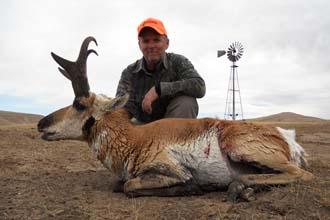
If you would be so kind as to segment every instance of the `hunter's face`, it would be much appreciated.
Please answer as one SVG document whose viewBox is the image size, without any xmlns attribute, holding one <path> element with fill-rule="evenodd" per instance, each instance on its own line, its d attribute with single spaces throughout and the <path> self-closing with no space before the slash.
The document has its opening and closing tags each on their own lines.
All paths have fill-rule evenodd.
<svg viewBox="0 0 330 220">
<path fill-rule="evenodd" d="M 142 32 L 140 36 L 139 37 L 139 45 L 140 49 L 143 54 L 144 57 L 148 64 L 154 64 L 159 62 L 165 54 L 165 52 L 167 49 L 169 45 L 169 41 L 167 37 L 163 35 L 158 34 L 157 32 L 152 29 L 148 29 L 148 30 Z"/>
</svg>

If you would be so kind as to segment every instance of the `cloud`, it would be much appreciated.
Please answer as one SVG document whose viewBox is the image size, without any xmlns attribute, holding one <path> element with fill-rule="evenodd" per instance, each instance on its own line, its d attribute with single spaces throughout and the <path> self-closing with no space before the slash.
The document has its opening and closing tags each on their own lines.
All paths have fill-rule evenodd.
<svg viewBox="0 0 330 220">
<path fill-rule="evenodd" d="M 246 117 L 252 117 L 287 111 L 294 111 L 301 114 L 330 118 L 329 107 L 330 90 L 328 86 L 330 79 L 328 72 L 330 67 L 327 56 L 330 49 L 330 19 L 328 15 L 329 2 L 324 0 L 306 1 L 247 1 L 239 0 L 234 2 L 224 1 L 179 1 L 169 0 L 166 5 L 156 1 L 99 1 L 93 2 L 85 0 L 79 1 L 25 1 L 9 0 L 0 2 L 1 49 L 0 54 L 0 109 L 4 108 L 6 97 L 18 98 L 35 106 L 29 112 L 46 114 L 45 109 L 54 109 L 71 103 L 73 95 L 70 82 L 57 72 L 57 64 L 50 58 L 50 50 L 69 59 L 75 60 L 82 40 L 91 34 L 97 38 L 99 46 L 90 45 L 99 52 L 99 57 L 91 56 L 88 61 L 88 72 L 91 89 L 97 93 L 104 93 L 110 96 L 114 95 L 121 72 L 126 66 L 142 56 L 137 45 L 136 26 L 147 17 L 156 17 L 163 20 L 169 33 L 170 41 L 169 51 L 182 54 L 189 58 L 205 80 L 207 85 L 207 95 L 199 101 L 201 114 L 222 117 L 224 111 L 231 64 L 225 56 L 217 59 L 216 50 L 227 49 L 232 42 L 239 41 L 244 45 L 244 54 L 237 64 L 244 112 Z"/>
</svg>

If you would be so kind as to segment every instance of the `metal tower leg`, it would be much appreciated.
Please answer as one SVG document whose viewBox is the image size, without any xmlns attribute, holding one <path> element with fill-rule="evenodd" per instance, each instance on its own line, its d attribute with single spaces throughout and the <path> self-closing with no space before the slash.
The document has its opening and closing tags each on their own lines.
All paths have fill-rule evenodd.
<svg viewBox="0 0 330 220">
<path fill-rule="evenodd" d="M 226 105 L 224 118 L 226 119 L 230 119 L 235 120 L 239 118 L 243 119 L 244 120 L 242 103 L 241 98 L 239 85 L 238 81 L 237 66 L 234 61 L 232 67 L 231 65 L 231 70 L 229 82 L 228 87 L 226 102 Z M 237 94 L 238 92 L 238 96 L 239 100 L 237 100 Z M 240 104 L 237 107 L 236 104 Z"/>
</svg>

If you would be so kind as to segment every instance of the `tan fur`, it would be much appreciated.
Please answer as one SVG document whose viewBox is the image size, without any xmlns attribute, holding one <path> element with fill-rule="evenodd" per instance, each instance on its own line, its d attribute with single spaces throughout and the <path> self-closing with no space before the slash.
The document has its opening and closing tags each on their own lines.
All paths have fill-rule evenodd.
<svg viewBox="0 0 330 220">
<path fill-rule="evenodd" d="M 143 163 L 147 163 L 151 161 L 162 152 L 167 145 L 174 143 L 184 143 L 195 138 L 213 126 L 217 121 L 210 119 L 203 119 L 199 120 L 191 119 L 172 119 L 160 120 L 153 123 L 139 126 L 135 126 L 128 120 L 128 116 L 125 110 L 122 109 L 105 115 L 105 120 L 99 121 L 92 129 L 92 135 L 88 137 L 88 141 L 90 144 L 99 131 L 108 130 L 110 142 L 102 145 L 106 150 L 102 150 L 98 156 L 101 160 L 106 157 L 106 153 L 113 155 L 114 161 L 114 165 L 113 170 L 118 172 L 123 166 L 122 162 L 128 158 L 132 160 L 129 172 L 135 173 Z M 109 149 L 109 145 L 114 146 Z"/>
<path fill-rule="evenodd" d="M 288 145 L 283 138 L 275 128 L 268 126 L 242 122 L 222 121 L 219 126 L 220 132 L 220 147 L 234 159 L 238 160 L 243 159 L 250 162 L 258 162 L 262 164 L 266 164 L 280 160 L 288 161 L 290 157 L 290 150 Z M 238 158 L 243 155 L 244 155 L 244 158 Z"/>
</svg>

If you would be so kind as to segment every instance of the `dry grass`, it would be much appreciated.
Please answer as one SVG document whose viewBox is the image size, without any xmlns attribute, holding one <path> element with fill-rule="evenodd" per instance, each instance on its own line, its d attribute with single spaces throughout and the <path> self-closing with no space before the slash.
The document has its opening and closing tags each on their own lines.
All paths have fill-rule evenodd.
<svg viewBox="0 0 330 220">
<path fill-rule="evenodd" d="M 171 198 L 149 197 L 130 199 L 119 193 L 111 193 L 111 175 L 95 158 L 85 143 L 74 141 L 66 141 L 48 142 L 41 140 L 34 124 L 7 126 L 0 126 L 0 219 L 119 219 L 129 219 L 133 220 L 142 219 L 214 219 L 261 220 L 268 219 L 289 220 L 293 219 L 322 220 L 330 219 L 330 123 L 278 123 L 283 127 L 296 128 L 298 140 L 310 154 L 310 165 L 309 169 L 316 176 L 315 181 L 306 183 L 302 182 L 288 185 L 284 187 L 275 187 L 257 193 L 257 200 L 249 203 L 243 202 L 236 204 L 224 202 L 225 192 L 216 192 L 194 197 L 177 197 Z"/>
</svg>

